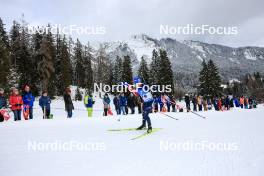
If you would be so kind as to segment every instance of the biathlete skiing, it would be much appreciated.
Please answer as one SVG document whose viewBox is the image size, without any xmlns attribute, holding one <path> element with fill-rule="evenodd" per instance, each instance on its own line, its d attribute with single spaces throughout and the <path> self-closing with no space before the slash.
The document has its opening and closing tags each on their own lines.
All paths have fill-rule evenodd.
<svg viewBox="0 0 264 176">
<path fill-rule="evenodd" d="M 137 130 L 141 130 L 146 128 L 146 122 L 148 126 L 147 132 L 150 133 L 152 132 L 152 128 L 151 121 L 149 115 L 150 112 L 152 112 L 152 109 L 153 99 L 150 93 L 149 93 L 142 95 L 143 102 L 142 107 L 143 111 L 142 116 L 143 117 L 142 121 L 142 125 L 137 128 Z"/>
</svg>

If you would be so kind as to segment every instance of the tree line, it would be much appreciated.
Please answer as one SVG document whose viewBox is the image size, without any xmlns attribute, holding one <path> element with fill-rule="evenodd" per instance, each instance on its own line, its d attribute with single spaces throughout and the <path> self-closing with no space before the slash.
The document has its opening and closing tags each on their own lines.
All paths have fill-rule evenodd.
<svg viewBox="0 0 264 176">
<path fill-rule="evenodd" d="M 79 87 L 84 88 L 88 91 L 93 91 L 93 82 L 111 85 L 122 82 L 133 83 L 133 71 L 130 56 L 121 57 L 117 56 L 115 60 L 111 61 L 108 56 L 103 45 L 101 45 L 95 54 L 92 47 L 88 44 L 84 45 L 77 39 L 75 43 L 71 37 L 67 37 L 58 33 L 52 34 L 50 25 L 47 26 L 47 30 L 41 34 L 37 29 L 34 34 L 30 34 L 28 30 L 27 24 L 23 19 L 21 23 L 14 21 L 9 33 L 5 30 L 5 25 L 0 17 L 0 55 L 1 59 L 0 66 L 0 87 L 7 89 L 11 87 L 17 87 L 22 88 L 25 84 L 30 85 L 33 93 L 38 96 L 42 90 L 47 90 L 52 98 L 54 95 L 59 96 L 63 94 L 64 89 L 70 85 L 75 85 Z M 140 67 L 137 73 L 143 79 L 146 84 L 169 84 L 173 86 L 173 74 L 170 61 L 165 50 L 154 50 L 151 63 L 148 65 L 144 58 L 141 59 Z"/>
</svg>

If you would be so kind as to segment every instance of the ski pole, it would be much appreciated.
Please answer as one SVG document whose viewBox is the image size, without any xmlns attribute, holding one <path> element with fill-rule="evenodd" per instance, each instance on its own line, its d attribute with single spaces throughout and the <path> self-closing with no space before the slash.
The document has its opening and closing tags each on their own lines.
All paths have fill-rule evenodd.
<svg viewBox="0 0 264 176">
<path fill-rule="evenodd" d="M 206 117 L 192 111 L 189 111 L 192 113 L 196 115 L 205 119 L 206 119 Z"/>
<path fill-rule="evenodd" d="M 190 112 L 196 115 L 205 119 L 206 119 L 206 117 L 194 112 L 190 110 L 189 112 Z M 169 100 L 168 99 L 169 102 L 176 105 L 176 103 L 172 102 Z M 188 110 L 186 106 L 185 109 L 187 109 Z"/>
<path fill-rule="evenodd" d="M 167 114 L 160 112 L 162 114 L 166 116 L 172 118 L 170 119 L 178 120 L 178 119 Z"/>
</svg>

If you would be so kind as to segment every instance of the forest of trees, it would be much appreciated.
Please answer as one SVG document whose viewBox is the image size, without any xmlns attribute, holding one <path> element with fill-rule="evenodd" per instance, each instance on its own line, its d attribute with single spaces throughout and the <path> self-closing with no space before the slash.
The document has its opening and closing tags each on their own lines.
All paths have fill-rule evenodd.
<svg viewBox="0 0 264 176">
<path fill-rule="evenodd" d="M 264 80 L 262 75 L 258 72 L 257 72 L 253 74 L 252 75 L 247 73 L 241 80 L 235 80 L 226 82 L 222 81 L 218 71 L 217 67 L 212 60 L 210 60 L 206 63 L 204 60 L 202 64 L 202 69 L 200 72 L 199 79 L 200 83 L 198 88 L 199 94 L 204 95 L 208 95 L 212 97 L 218 96 L 228 95 L 232 95 L 236 97 L 245 96 L 251 97 L 255 98 L 258 102 L 262 102 L 264 99 Z M 222 87 L 221 84 L 225 85 L 225 87 Z"/>
<path fill-rule="evenodd" d="M 139 67 L 137 71 L 133 73 L 133 67 L 131 59 L 129 55 L 121 57 L 117 55 L 114 60 L 110 60 L 109 56 L 106 52 L 105 46 L 101 44 L 98 50 L 95 51 L 88 43 L 84 46 L 78 39 L 75 41 L 69 36 L 61 35 L 58 33 L 55 34 L 48 30 L 44 33 L 37 32 L 33 34 L 28 33 L 27 24 L 23 19 L 20 23 L 14 21 L 9 32 L 7 31 L 3 22 L 0 17 L 0 87 L 8 90 L 12 87 L 16 87 L 20 89 L 26 84 L 30 85 L 32 90 L 35 95 L 39 95 L 43 90 L 47 90 L 51 96 L 61 96 L 66 88 L 71 85 L 77 86 L 78 90 L 83 87 L 87 92 L 92 92 L 94 83 L 100 83 L 110 85 L 115 85 L 121 82 L 133 83 L 133 76 L 140 76 L 145 84 L 154 85 L 171 85 L 175 97 L 179 98 L 190 91 L 185 89 L 176 81 L 185 79 L 189 82 L 197 78 L 185 77 L 184 74 L 175 74 L 172 69 L 171 63 L 166 51 L 162 49 L 157 50 L 153 50 L 151 60 L 146 60 L 143 56 L 140 60 Z M 211 59 L 207 62 L 203 62 L 199 77 L 199 83 L 193 82 L 194 86 L 191 89 L 202 95 L 216 96 L 228 93 L 250 95 L 264 98 L 263 93 L 263 86 L 264 88 L 263 77 L 258 73 L 251 75 L 246 75 L 240 82 L 229 85 L 226 91 L 222 89 L 221 84 L 227 82 L 221 79 L 217 67 Z"/>
<path fill-rule="evenodd" d="M 8 36 L 8 34 L 1 19 L 0 20 L 0 55 L 1 59 L 0 66 L 0 87 L 4 88 L 7 90 L 12 87 L 22 88 L 26 84 L 30 85 L 34 94 L 37 95 L 43 90 L 47 90 L 51 96 L 58 95 L 58 96 L 63 94 L 65 88 L 71 85 L 76 85 L 79 87 L 85 88 L 88 90 L 92 89 L 93 85 L 93 75 L 91 57 L 88 46 L 84 46 L 77 40 L 75 44 L 72 39 L 58 34 L 52 34 L 50 30 L 42 34 L 37 32 L 33 34 L 29 34 L 25 20 L 21 24 L 15 21 L 14 21 Z"/>
<path fill-rule="evenodd" d="M 22 88 L 25 84 L 30 85 L 32 90 L 35 95 L 39 95 L 40 91 L 47 90 L 51 96 L 59 96 L 63 94 L 64 89 L 70 85 L 74 85 L 80 88 L 85 88 L 88 92 L 93 90 L 93 82 L 111 85 L 122 82 L 133 83 L 133 76 L 131 59 L 129 56 L 119 57 L 118 55 L 114 61 L 110 61 L 103 45 L 101 45 L 94 55 L 92 49 L 88 44 L 84 45 L 77 39 L 75 43 L 71 38 L 64 35 L 54 34 L 49 30 L 44 33 L 37 32 L 33 34 L 28 33 L 27 25 L 25 21 L 19 23 L 14 21 L 9 33 L 6 30 L 3 22 L 0 18 L 0 55 L 1 59 L 0 68 L 0 78 L 1 76 L 0 86 L 8 90 L 12 87 Z M 146 84 L 171 85 L 174 90 L 173 73 L 170 61 L 165 50 L 153 51 L 152 61 L 149 65 L 143 57 L 141 60 L 140 67 L 137 73 Z M 47 28 L 50 29 L 48 24 Z"/>
</svg>

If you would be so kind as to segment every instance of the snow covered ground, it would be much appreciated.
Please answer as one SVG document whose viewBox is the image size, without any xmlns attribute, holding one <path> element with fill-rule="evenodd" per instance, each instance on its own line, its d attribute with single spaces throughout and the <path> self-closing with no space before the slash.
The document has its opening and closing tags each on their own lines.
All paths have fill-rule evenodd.
<svg viewBox="0 0 264 176">
<path fill-rule="evenodd" d="M 121 116 L 121 121 L 117 121 L 117 116 L 102 117 L 102 100 L 96 101 L 93 119 L 88 118 L 82 102 L 74 102 L 76 110 L 72 119 L 67 119 L 63 109 L 64 105 L 62 101 L 52 101 L 52 112 L 54 116 L 53 120 L 43 120 L 41 111 L 36 104 L 34 112 L 35 120 L 15 122 L 11 120 L 0 124 L 0 176 L 7 176 L 69 176 L 73 175 L 110 176 L 133 176 L 137 175 L 168 176 L 174 175 L 180 176 L 264 176 L 264 143 L 263 139 L 264 105 L 260 105 L 255 110 L 236 109 L 226 112 L 200 112 L 208 119 L 204 119 L 191 113 L 167 113 L 180 120 L 174 120 L 159 113 L 150 115 L 154 127 L 162 129 L 157 132 L 136 140 L 129 140 L 145 131 L 110 132 L 109 129 L 131 128 L 139 126 L 141 122 L 141 115 L 135 115 Z M 58 148 L 64 144 L 64 148 Z"/>
</svg>

